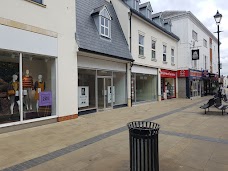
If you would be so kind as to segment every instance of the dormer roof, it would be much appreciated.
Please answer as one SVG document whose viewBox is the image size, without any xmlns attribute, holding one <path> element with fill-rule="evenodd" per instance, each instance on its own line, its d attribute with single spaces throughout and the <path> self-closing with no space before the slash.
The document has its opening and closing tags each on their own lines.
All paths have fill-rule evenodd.
<svg viewBox="0 0 228 171">
<path fill-rule="evenodd" d="M 108 10 L 106 5 L 104 5 L 99 7 L 98 7 L 92 10 L 91 15 L 91 16 L 96 15 L 101 15 L 111 20 L 112 18 L 110 14 L 109 10 Z"/>
<path fill-rule="evenodd" d="M 153 12 L 152 7 L 150 2 L 147 2 L 143 3 L 139 5 L 139 9 L 146 8 L 147 8 L 152 12 Z"/>
</svg>

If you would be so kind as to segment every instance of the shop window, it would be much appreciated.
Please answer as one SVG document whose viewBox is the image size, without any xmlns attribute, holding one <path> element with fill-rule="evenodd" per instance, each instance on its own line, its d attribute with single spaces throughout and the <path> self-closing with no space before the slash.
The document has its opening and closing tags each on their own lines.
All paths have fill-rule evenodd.
<svg viewBox="0 0 228 171">
<path fill-rule="evenodd" d="M 171 52 L 171 63 L 174 64 L 175 63 L 174 60 L 175 60 L 174 53 L 174 49 L 172 47 Z"/>
<path fill-rule="evenodd" d="M 127 104 L 126 87 L 126 73 L 118 72 L 113 72 L 113 104 L 116 105 L 120 105 Z"/>
<path fill-rule="evenodd" d="M 92 109 L 96 108 L 95 87 L 96 71 L 94 70 L 82 69 L 78 69 L 78 106 L 80 111 L 85 110 Z"/>
<path fill-rule="evenodd" d="M 49 116 L 56 115 L 56 67 L 54 58 L 50 58 L 39 56 L 31 56 L 22 54 L 21 60 L 19 60 L 19 54 L 13 54 L 9 52 L 0 52 L 0 124 L 5 123 L 45 117 Z"/>
<path fill-rule="evenodd" d="M 156 41 L 154 40 L 152 40 L 151 47 L 151 58 L 152 60 L 156 60 Z"/>
<path fill-rule="evenodd" d="M 166 52 L 167 46 L 165 45 L 163 45 L 163 60 L 165 63 L 167 59 L 166 58 Z"/>
<path fill-rule="evenodd" d="M 139 56 L 144 56 L 144 36 L 140 34 L 139 35 Z"/>
<path fill-rule="evenodd" d="M 0 124 L 18 121 L 20 121 L 20 100 L 21 98 L 19 94 L 19 85 L 21 80 L 19 80 L 19 57 L 11 53 L 7 53 L 3 52 L 5 53 L 0 53 Z"/>
<path fill-rule="evenodd" d="M 157 100 L 157 76 L 153 75 L 145 74 L 136 74 L 135 79 L 135 100 L 136 102 L 151 101 Z"/>
<path fill-rule="evenodd" d="M 23 114 L 24 120 L 31 119 L 56 115 L 56 70 L 55 59 L 51 58 L 37 57 L 33 56 L 33 57 L 25 55 L 23 59 L 23 65 L 22 85 L 23 91 L 22 89 L 23 95 Z"/>
</svg>

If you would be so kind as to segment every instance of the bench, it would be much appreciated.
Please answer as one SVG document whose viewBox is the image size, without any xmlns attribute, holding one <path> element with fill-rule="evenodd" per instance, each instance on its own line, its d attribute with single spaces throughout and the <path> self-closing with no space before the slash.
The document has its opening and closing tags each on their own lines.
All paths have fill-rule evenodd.
<svg viewBox="0 0 228 171">
<path fill-rule="evenodd" d="M 215 101 L 214 105 L 217 109 L 222 110 L 222 116 L 223 114 L 228 107 L 228 105 L 223 105 L 221 101 L 223 99 L 219 98 L 216 98 Z"/>
<path fill-rule="evenodd" d="M 208 103 L 201 106 L 200 107 L 201 109 L 205 109 L 205 113 L 206 115 L 206 110 L 207 108 L 209 112 L 209 108 L 215 104 L 215 99 L 213 98 L 211 99 L 209 99 Z"/>
</svg>

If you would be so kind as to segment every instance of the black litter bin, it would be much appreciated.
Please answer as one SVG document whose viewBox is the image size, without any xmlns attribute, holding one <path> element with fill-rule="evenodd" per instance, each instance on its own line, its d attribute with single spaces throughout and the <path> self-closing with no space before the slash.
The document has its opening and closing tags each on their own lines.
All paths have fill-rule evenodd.
<svg viewBox="0 0 228 171">
<path fill-rule="evenodd" d="M 130 171 L 159 171 L 159 159 L 158 154 L 159 156 L 158 149 L 158 134 L 160 126 L 156 123 L 143 121 L 135 121 L 127 124 L 129 131 L 130 152 Z"/>
</svg>

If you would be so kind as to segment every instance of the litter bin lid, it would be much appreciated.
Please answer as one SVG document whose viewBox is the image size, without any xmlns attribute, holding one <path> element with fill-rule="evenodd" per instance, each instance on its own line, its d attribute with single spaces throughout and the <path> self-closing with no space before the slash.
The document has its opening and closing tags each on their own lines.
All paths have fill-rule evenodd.
<svg viewBox="0 0 228 171">
<path fill-rule="evenodd" d="M 158 133 L 160 126 L 159 124 L 153 122 L 143 121 L 134 121 L 127 124 L 127 125 L 130 132 L 134 134 L 140 135 L 149 136 L 153 135 L 158 134 Z"/>
</svg>

